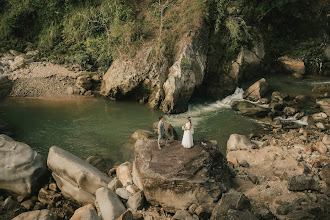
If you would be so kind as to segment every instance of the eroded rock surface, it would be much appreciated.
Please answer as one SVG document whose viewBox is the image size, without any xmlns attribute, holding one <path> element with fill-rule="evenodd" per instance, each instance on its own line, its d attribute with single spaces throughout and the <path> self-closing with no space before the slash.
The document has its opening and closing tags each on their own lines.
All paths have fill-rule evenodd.
<svg viewBox="0 0 330 220">
<path fill-rule="evenodd" d="M 42 157 L 35 151 L 31 149 L 28 145 L 17 141 L 7 136 L 2 134 L 0 137 L 0 188 L 8 190 L 14 192 L 18 194 L 26 195 L 30 194 L 35 190 L 37 190 L 42 181 L 44 176 L 47 172 L 46 164 Z"/>
<path fill-rule="evenodd" d="M 202 204 L 216 202 L 224 191 L 228 190 L 230 179 L 228 171 L 227 162 L 223 155 L 218 151 L 214 142 L 208 141 L 203 144 L 200 142 L 196 142 L 194 147 L 190 149 L 184 149 L 181 145 L 181 141 L 174 141 L 168 147 L 164 147 L 161 151 L 157 148 L 157 141 L 144 141 L 138 140 L 135 145 L 135 157 L 133 167 L 133 181 L 135 185 L 144 190 L 147 201 L 153 205 L 160 205 L 166 210 L 172 212 L 183 209 L 187 209 L 192 204 L 200 205 Z"/>
<path fill-rule="evenodd" d="M 67 197 L 72 198 L 81 203 L 93 203 L 95 199 L 95 193 L 98 188 L 102 187 L 106 187 L 110 181 L 109 177 L 102 173 L 96 168 L 89 164 L 85 161 L 66 151 L 58 147 L 52 146 L 49 151 L 47 163 L 48 167 L 52 170 L 52 174 L 55 180 L 63 195 Z"/>
</svg>

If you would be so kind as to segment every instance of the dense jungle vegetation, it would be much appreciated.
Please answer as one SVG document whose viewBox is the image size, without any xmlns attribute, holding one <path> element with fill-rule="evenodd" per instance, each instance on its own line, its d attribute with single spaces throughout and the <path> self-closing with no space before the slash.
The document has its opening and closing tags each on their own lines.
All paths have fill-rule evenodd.
<svg viewBox="0 0 330 220">
<path fill-rule="evenodd" d="M 303 59 L 307 63 L 328 65 L 323 53 L 324 47 L 329 40 L 328 21 L 330 3 L 326 0 L 240 0 L 234 1 L 224 0 L 72 0 L 0 0 L 0 53 L 13 49 L 20 51 L 40 50 L 40 58 L 45 58 L 58 63 L 75 63 L 87 70 L 105 72 L 116 57 L 123 55 L 133 56 L 141 45 L 151 43 L 155 45 L 155 54 L 162 53 L 171 61 L 175 53 L 176 44 L 186 33 L 204 28 L 209 31 L 209 52 L 209 56 L 229 60 L 236 55 L 242 45 L 249 46 L 259 32 L 264 40 L 267 53 L 267 59 L 271 61 L 284 54 Z"/>
</svg>

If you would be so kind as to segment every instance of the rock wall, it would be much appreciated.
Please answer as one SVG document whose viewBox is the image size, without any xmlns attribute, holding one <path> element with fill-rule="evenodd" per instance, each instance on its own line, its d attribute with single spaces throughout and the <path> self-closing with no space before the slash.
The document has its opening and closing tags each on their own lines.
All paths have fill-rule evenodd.
<svg viewBox="0 0 330 220">
<path fill-rule="evenodd" d="M 103 82 L 101 88 L 101 94 L 111 99 L 116 100 L 123 99 L 134 95 L 135 98 L 141 102 L 147 103 L 154 108 L 160 108 L 167 113 L 180 113 L 188 110 L 188 102 L 191 98 L 194 90 L 202 84 L 204 78 L 206 67 L 207 42 L 205 39 L 207 35 L 204 30 L 196 33 L 187 34 L 180 42 L 177 46 L 179 48 L 175 58 L 174 64 L 169 68 L 168 63 L 164 57 L 155 55 L 155 48 L 151 45 L 147 45 L 140 50 L 134 58 L 123 57 L 115 60 L 103 78 Z"/>
</svg>

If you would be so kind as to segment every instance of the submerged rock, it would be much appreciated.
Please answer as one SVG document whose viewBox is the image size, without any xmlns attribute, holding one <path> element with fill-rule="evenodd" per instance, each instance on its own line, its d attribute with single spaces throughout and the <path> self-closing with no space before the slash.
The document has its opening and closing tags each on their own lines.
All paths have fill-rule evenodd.
<svg viewBox="0 0 330 220">
<path fill-rule="evenodd" d="M 193 203 L 199 205 L 207 203 L 211 203 L 217 201 L 223 192 L 229 189 L 230 177 L 225 157 L 219 152 L 215 144 L 208 140 L 206 144 L 196 143 L 194 147 L 190 149 L 183 148 L 180 141 L 174 141 L 168 147 L 164 147 L 161 151 L 157 148 L 157 141 L 149 141 L 137 141 L 135 145 L 135 157 L 133 167 L 133 180 L 135 184 L 144 191 L 147 201 L 153 205 L 161 205 L 166 211 L 173 212 L 183 209 L 187 209 Z"/>
<path fill-rule="evenodd" d="M 268 115 L 269 109 L 262 107 L 259 106 L 253 103 L 246 101 L 237 101 L 232 104 L 232 109 L 236 111 L 237 111 L 238 114 L 246 116 L 257 117 L 264 117 Z"/>
<path fill-rule="evenodd" d="M 47 173 L 47 167 L 45 162 L 41 156 L 37 152 L 33 150 L 27 145 L 23 143 L 16 141 L 9 137 L 5 135 L 0 135 L 0 189 L 5 189 L 13 192 L 18 194 L 27 195 L 33 192 L 38 189 L 43 180 L 44 175 Z"/>
<path fill-rule="evenodd" d="M 109 177 L 102 173 L 96 168 L 89 164 L 85 161 L 66 151 L 58 147 L 52 146 L 49 151 L 47 163 L 48 167 L 52 170 L 52 175 L 54 178 L 63 195 L 67 197 L 72 198 L 79 202 L 84 204 L 89 203 L 93 203 L 95 199 L 95 193 L 98 188 L 102 187 L 106 187 L 110 181 Z"/>
</svg>

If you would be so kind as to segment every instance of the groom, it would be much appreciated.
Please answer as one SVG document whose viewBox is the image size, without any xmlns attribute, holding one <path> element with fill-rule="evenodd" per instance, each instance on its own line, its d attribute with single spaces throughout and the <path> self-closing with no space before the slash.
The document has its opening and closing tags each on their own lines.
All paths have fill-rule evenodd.
<svg viewBox="0 0 330 220">
<path fill-rule="evenodd" d="M 166 140 L 165 145 L 168 146 L 167 142 L 168 140 L 168 136 L 165 131 L 164 120 L 164 118 L 162 117 L 159 118 L 158 129 L 158 147 L 160 151 L 162 149 L 160 145 L 160 139 L 163 138 Z"/>
</svg>

